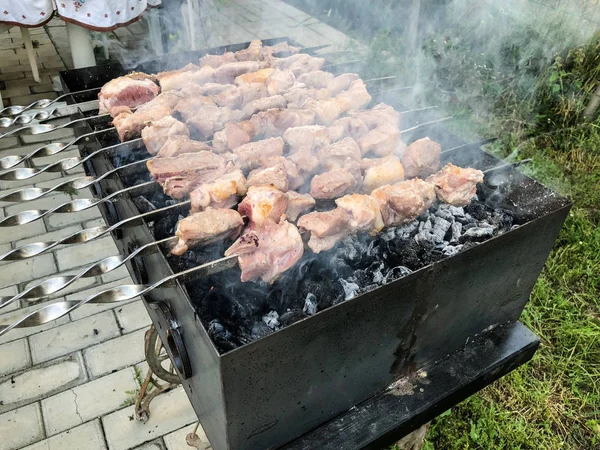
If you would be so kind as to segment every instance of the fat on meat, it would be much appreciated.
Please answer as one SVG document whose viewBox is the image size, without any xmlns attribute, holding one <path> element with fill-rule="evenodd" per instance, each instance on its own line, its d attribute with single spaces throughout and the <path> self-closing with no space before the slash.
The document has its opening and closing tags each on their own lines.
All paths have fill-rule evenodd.
<svg viewBox="0 0 600 450">
<path fill-rule="evenodd" d="M 208 208 L 223 209 L 234 207 L 238 202 L 238 198 L 244 196 L 247 191 L 247 182 L 241 170 L 236 169 L 218 178 L 214 182 L 205 183 L 200 185 L 190 192 L 191 208 L 192 213 L 198 212 Z"/>
<path fill-rule="evenodd" d="M 259 227 L 263 225 L 266 221 L 279 222 L 286 211 L 288 206 L 288 196 L 279 190 L 271 186 L 252 186 L 247 189 L 247 194 L 238 207 L 240 214 L 247 216 L 251 223 Z"/>
<path fill-rule="evenodd" d="M 374 190 L 370 196 L 378 202 L 385 226 L 393 226 L 412 221 L 429 208 L 435 199 L 435 194 L 434 185 L 419 179 L 413 179 L 382 187 Z"/>
<path fill-rule="evenodd" d="M 148 102 L 157 96 L 160 92 L 160 88 L 156 83 L 154 77 L 146 74 L 138 73 L 134 73 L 111 80 L 102 87 L 98 95 L 99 103 L 99 114 L 110 113 L 114 118 L 119 111 L 117 109 L 113 114 L 112 109 L 119 106 L 124 106 L 133 108 Z"/>
<path fill-rule="evenodd" d="M 158 156 L 162 158 L 173 157 L 183 154 L 196 153 L 202 151 L 212 152 L 212 148 L 204 142 L 193 140 L 184 135 L 175 135 L 168 137 L 158 153 Z"/>
<path fill-rule="evenodd" d="M 379 232 L 383 229 L 384 225 L 378 202 L 370 196 L 362 194 L 350 194 L 335 200 L 337 206 L 345 211 L 349 218 L 349 231 L 353 233 L 360 232 L 367 232 L 373 235 Z"/>
<path fill-rule="evenodd" d="M 456 206 L 467 206 L 476 195 L 476 188 L 477 184 L 483 182 L 484 176 L 483 172 L 479 170 L 471 168 L 462 168 L 449 163 L 436 173 L 425 180 L 433 184 L 438 198 L 444 202 Z"/>
<path fill-rule="evenodd" d="M 156 155 L 168 139 L 169 137 L 176 136 L 184 136 L 189 137 L 189 130 L 183 123 L 175 119 L 171 116 L 167 116 L 153 122 L 141 130 L 141 136 L 148 152 L 153 155 Z"/>
<path fill-rule="evenodd" d="M 394 156 L 387 157 L 373 160 L 362 160 L 360 165 L 364 167 L 368 164 L 364 161 L 369 161 L 368 166 L 364 170 L 364 177 L 362 187 L 362 191 L 367 194 L 371 192 L 375 189 L 387 185 L 397 183 L 404 180 L 404 169 L 398 157 Z"/>
</svg>

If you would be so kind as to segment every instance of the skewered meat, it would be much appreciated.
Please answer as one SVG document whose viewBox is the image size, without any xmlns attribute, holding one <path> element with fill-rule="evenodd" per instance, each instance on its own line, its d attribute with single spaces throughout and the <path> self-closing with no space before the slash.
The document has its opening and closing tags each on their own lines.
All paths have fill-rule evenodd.
<svg viewBox="0 0 600 450">
<path fill-rule="evenodd" d="M 321 162 L 321 165 L 327 169 L 343 167 L 348 160 L 355 161 L 359 161 L 361 158 L 361 152 L 359 146 L 353 138 L 347 137 L 338 142 L 333 143 L 318 150 L 317 156 Z"/>
<path fill-rule="evenodd" d="M 241 269 L 241 281 L 247 281 L 261 279 L 265 282 L 272 283 L 284 272 L 293 266 L 302 256 L 304 247 L 300 233 L 294 225 L 285 220 L 278 224 L 269 220 L 259 227 L 252 227 L 245 233 L 225 252 L 225 256 L 239 255 L 238 262 Z"/>
<path fill-rule="evenodd" d="M 139 137 L 142 129 L 152 123 L 172 114 L 173 108 L 180 99 L 179 94 L 172 92 L 168 92 L 160 94 L 150 101 L 142 105 L 134 112 L 123 112 L 117 115 L 113 120 L 113 124 L 117 130 L 120 140 L 123 142 Z"/>
<path fill-rule="evenodd" d="M 348 136 L 359 139 L 369 131 L 368 127 L 359 119 L 352 117 L 345 117 L 335 120 L 332 125 L 327 128 L 329 137 L 332 143 L 338 141 Z"/>
<path fill-rule="evenodd" d="M 465 206 L 470 203 L 471 199 L 476 196 L 476 184 L 483 182 L 483 172 L 472 168 L 462 168 L 449 163 L 436 173 L 428 178 L 427 181 L 435 185 L 435 191 L 439 199 L 449 204 L 456 206 Z"/>
<path fill-rule="evenodd" d="M 247 119 L 258 112 L 274 108 L 284 108 L 287 106 L 287 102 L 284 96 L 280 95 L 274 95 L 269 97 L 259 98 L 250 102 L 243 107 L 241 116 L 243 119 Z"/>
<path fill-rule="evenodd" d="M 219 153 L 228 151 L 229 149 L 234 150 L 242 145 L 250 143 L 255 134 L 254 127 L 250 121 L 243 121 L 238 123 L 227 123 L 223 130 L 215 133 L 213 137 L 213 148 Z"/>
<path fill-rule="evenodd" d="M 336 77 L 328 83 L 326 87 L 331 97 L 335 97 L 340 93 L 349 89 L 354 81 L 359 80 L 358 75 L 351 73 L 345 73 Z"/>
<path fill-rule="evenodd" d="M 229 84 L 234 82 L 235 78 L 246 73 L 259 71 L 260 67 L 259 63 L 255 61 L 243 61 L 241 62 L 233 62 L 224 64 L 215 69 L 214 76 L 214 80 L 219 83 Z"/>
<path fill-rule="evenodd" d="M 265 53 L 270 56 L 276 53 L 286 53 L 295 54 L 299 53 L 301 49 L 298 47 L 292 46 L 287 42 L 284 41 L 273 45 L 274 46 L 267 46 L 263 48 Z"/>
<path fill-rule="evenodd" d="M 375 199 L 378 203 L 385 226 L 398 225 L 413 220 L 429 208 L 435 199 L 434 185 L 419 179 L 414 179 L 382 187 L 375 190 L 371 193 L 371 197 Z"/>
<path fill-rule="evenodd" d="M 200 108 L 195 115 L 187 119 L 186 123 L 192 132 L 193 132 L 201 139 L 207 139 L 213 136 L 218 131 L 222 130 L 226 123 L 233 122 L 241 119 L 241 111 L 237 110 L 232 110 L 226 107 L 210 106 L 205 106 L 207 107 Z"/>
<path fill-rule="evenodd" d="M 153 155 L 157 154 L 170 136 L 184 136 L 189 137 L 189 130 L 183 123 L 170 116 L 166 116 L 150 124 L 141 131 L 141 135 L 148 152 Z"/>
<path fill-rule="evenodd" d="M 226 173 L 230 164 L 225 158 L 208 151 L 202 151 L 195 153 L 183 154 L 170 158 L 158 158 L 147 161 L 146 165 L 152 176 L 158 183 L 162 185 L 166 194 L 174 198 L 182 198 L 188 195 L 191 190 L 199 184 L 213 181 Z"/>
<path fill-rule="evenodd" d="M 329 99 L 330 95 L 327 89 L 306 88 L 306 87 L 297 86 L 291 89 L 287 92 L 284 95 L 290 107 L 301 108 L 308 99 L 323 100 Z"/>
<path fill-rule="evenodd" d="M 220 55 L 206 55 L 200 58 L 199 62 L 201 66 L 209 66 L 216 69 L 222 65 L 229 63 L 236 62 L 237 60 L 235 54 L 232 52 L 227 52 Z"/>
<path fill-rule="evenodd" d="M 402 154 L 406 146 L 402 141 L 400 130 L 396 127 L 385 123 L 369 131 L 357 139 L 363 155 L 371 154 L 382 157 L 394 154 Z"/>
<path fill-rule="evenodd" d="M 208 83 L 203 84 L 186 84 L 180 91 L 184 97 L 193 96 L 207 96 L 212 98 L 219 95 L 225 91 L 228 91 L 237 87 L 232 84 Z M 216 100 L 215 102 L 221 106 Z"/>
<path fill-rule="evenodd" d="M 355 191 L 358 185 L 358 182 L 354 175 L 347 170 L 343 169 L 334 169 L 313 177 L 310 186 L 310 195 L 316 199 L 332 199 L 340 197 L 348 193 Z"/>
<path fill-rule="evenodd" d="M 212 152 L 212 148 L 207 144 L 203 142 L 190 139 L 188 136 L 182 135 L 176 135 L 174 136 L 169 136 L 158 153 L 158 156 L 162 158 L 170 157 L 174 157 L 181 154 L 194 153 L 202 151 Z"/>
<path fill-rule="evenodd" d="M 260 69 L 255 72 L 245 73 L 235 78 L 235 84 L 239 86 L 243 84 L 252 84 L 256 83 L 261 84 L 265 84 L 270 75 L 276 70 L 272 68 L 266 68 L 264 69 Z"/>
<path fill-rule="evenodd" d="M 286 92 L 296 84 L 296 78 L 293 72 L 289 71 L 279 70 L 274 70 L 268 78 L 265 83 L 267 90 L 269 95 L 277 95 L 282 94 Z"/>
<path fill-rule="evenodd" d="M 326 88 L 331 81 L 335 78 L 335 75 L 330 72 L 319 70 L 301 74 L 297 79 L 298 82 L 304 84 L 306 87 L 319 89 Z"/>
<path fill-rule="evenodd" d="M 297 150 L 286 158 L 295 164 L 300 175 L 304 178 L 315 173 L 320 164 L 320 161 L 314 153 L 309 147 L 304 147 L 299 150 Z"/>
<path fill-rule="evenodd" d="M 401 160 L 405 170 L 406 178 L 412 178 L 417 177 L 424 178 L 436 172 L 440 166 L 441 145 L 426 137 L 416 141 L 409 145 L 401 155 Z"/>
<path fill-rule="evenodd" d="M 247 195 L 239 205 L 238 208 L 239 213 L 248 217 L 251 223 L 260 228 L 265 222 L 270 221 L 278 223 L 288 207 L 288 196 L 279 190 L 271 186 L 252 186 L 248 188 Z"/>
<path fill-rule="evenodd" d="M 352 194 L 336 199 L 336 205 L 345 211 L 349 218 L 349 231 L 353 233 L 364 231 L 374 235 L 383 229 L 384 225 L 378 202 L 370 196 L 361 194 Z"/>
<path fill-rule="evenodd" d="M 208 208 L 223 209 L 234 207 L 238 202 L 238 197 L 245 196 L 247 189 L 246 179 L 241 170 L 237 169 L 230 172 L 209 183 L 202 184 L 190 192 L 191 208 L 192 213 L 198 212 Z"/>
<path fill-rule="evenodd" d="M 322 58 L 313 57 L 306 54 L 297 54 L 286 58 L 275 58 L 271 66 L 281 70 L 289 70 L 293 72 L 296 77 L 306 73 L 321 69 L 326 61 Z"/>
<path fill-rule="evenodd" d="M 315 114 L 316 122 L 325 125 L 331 125 L 338 117 L 351 108 L 350 102 L 344 100 L 340 100 L 337 97 L 333 99 L 319 100 L 311 98 L 307 99 L 303 104 L 302 107 L 313 112 Z"/>
<path fill-rule="evenodd" d="M 375 189 L 389 184 L 393 184 L 404 180 L 404 169 L 399 159 L 393 155 L 388 157 L 379 159 L 373 164 L 366 168 L 364 172 L 364 177 L 362 189 L 364 193 L 370 193 Z M 364 160 L 361 161 L 361 165 L 365 165 Z"/>
<path fill-rule="evenodd" d="M 186 252 L 189 248 L 199 245 L 204 245 L 238 235 L 244 223 L 242 217 L 237 211 L 229 209 L 220 210 L 214 209 L 207 209 L 207 210 L 193 214 L 179 221 L 177 225 L 176 235 L 180 240 L 170 252 L 175 255 L 181 255 Z"/>
<path fill-rule="evenodd" d="M 315 113 L 306 109 L 287 109 L 277 108 L 259 112 L 249 120 L 254 128 L 254 136 L 274 137 L 283 135 L 288 128 L 314 124 L 315 120 Z"/>
<path fill-rule="evenodd" d="M 101 89 L 98 95 L 99 101 L 99 114 L 110 113 L 114 118 L 119 112 L 117 109 L 113 115 L 112 109 L 119 106 L 125 106 L 132 108 L 146 103 L 154 98 L 159 94 L 160 90 L 159 86 L 155 82 L 155 78 L 147 74 L 133 73 L 128 75 L 116 78 L 105 84 Z"/>
<path fill-rule="evenodd" d="M 281 165 L 287 176 L 288 184 L 288 189 L 293 190 L 297 189 L 305 184 L 306 178 L 300 172 L 296 164 L 291 160 L 282 156 L 268 156 L 259 158 L 261 167 L 266 168 Z"/>
<path fill-rule="evenodd" d="M 280 163 L 273 166 L 261 169 L 256 169 L 250 172 L 248 179 L 248 186 L 271 186 L 283 192 L 287 192 L 289 188 L 288 176 L 282 164 Z"/>
<path fill-rule="evenodd" d="M 315 199 L 308 194 L 300 194 L 292 190 L 287 192 L 288 200 L 288 205 L 285 213 L 289 221 L 295 222 L 300 215 L 301 214 L 311 209 L 315 206 Z"/>
<path fill-rule="evenodd" d="M 293 153 L 303 148 L 316 149 L 329 145 L 332 141 L 329 137 L 328 128 L 320 125 L 306 125 L 308 126 L 293 127 L 286 130 L 283 135 L 283 139 L 289 148 L 291 153 Z"/>
<path fill-rule="evenodd" d="M 322 212 L 314 212 L 304 215 L 298 219 L 298 227 L 311 233 L 307 244 L 314 253 L 319 253 L 333 248 L 337 242 L 349 235 L 349 228 L 350 218 L 343 208 L 337 208 L 333 210 Z"/>
<path fill-rule="evenodd" d="M 246 49 L 238 51 L 235 54 L 237 61 L 260 61 L 264 59 L 263 48 L 262 42 L 259 40 L 253 40 Z"/>
<path fill-rule="evenodd" d="M 248 143 L 244 145 L 234 148 L 233 152 L 240 157 L 239 158 L 240 166 L 244 169 L 255 169 L 261 167 L 261 160 L 274 156 L 282 156 L 284 149 L 284 142 L 282 138 L 278 137 Z"/>
<path fill-rule="evenodd" d="M 368 110 L 358 111 L 352 111 L 348 112 L 348 115 L 353 118 L 357 119 L 364 123 L 369 129 L 373 129 L 385 123 L 386 124 L 399 128 L 400 126 L 400 114 L 392 107 L 384 103 L 381 103 Z"/>
<path fill-rule="evenodd" d="M 171 90 L 181 89 L 190 84 L 196 84 L 200 85 L 206 83 L 213 82 L 215 71 L 212 67 L 200 67 L 193 64 L 189 64 L 180 69 L 166 72 L 161 72 L 157 74 L 161 89 L 164 92 Z"/>
<path fill-rule="evenodd" d="M 367 106 L 371 102 L 372 98 L 368 92 L 365 84 L 360 78 L 351 83 L 348 89 L 341 92 L 335 97 L 338 102 L 347 103 L 350 105 L 350 109 L 359 110 Z M 348 111 L 347 108 L 344 112 Z M 346 75 L 352 75 L 351 73 Z"/>
<path fill-rule="evenodd" d="M 186 96 L 178 101 L 174 108 L 174 112 L 179 115 L 184 119 L 182 120 L 188 120 L 196 115 L 206 107 L 216 107 L 216 103 L 210 97 L 206 96 L 202 96 Z"/>
</svg>

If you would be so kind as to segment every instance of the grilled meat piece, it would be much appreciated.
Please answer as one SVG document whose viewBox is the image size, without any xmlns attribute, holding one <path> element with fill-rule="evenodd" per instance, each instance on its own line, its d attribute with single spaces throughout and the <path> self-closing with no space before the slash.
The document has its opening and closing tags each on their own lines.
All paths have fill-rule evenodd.
<svg viewBox="0 0 600 450">
<path fill-rule="evenodd" d="M 306 109 L 288 109 L 277 108 L 264 111 L 262 111 L 254 115 L 249 121 L 253 125 L 255 132 L 255 136 L 262 136 L 269 137 L 282 136 L 288 128 L 314 124 L 315 116 L 313 112 Z"/>
<path fill-rule="evenodd" d="M 241 111 L 237 110 L 232 110 L 226 107 L 210 106 L 205 106 L 207 107 L 200 108 L 194 116 L 190 117 L 186 120 L 186 123 L 195 136 L 201 139 L 208 139 L 214 135 L 217 131 L 221 131 L 227 123 L 235 122 L 241 119 Z"/>
<path fill-rule="evenodd" d="M 392 156 L 373 160 L 361 160 L 361 167 L 365 167 L 364 174 L 364 178 L 362 188 L 363 192 L 368 193 L 372 192 L 375 189 L 390 184 L 394 184 L 404 180 L 404 170 L 399 158 Z"/>
<path fill-rule="evenodd" d="M 207 107 L 216 107 L 216 104 L 213 99 L 207 96 L 201 95 L 194 96 L 190 95 L 183 98 L 179 100 L 174 108 L 174 112 L 183 118 L 184 122 L 191 118 L 195 116 L 202 111 Z"/>
<path fill-rule="evenodd" d="M 383 229 L 384 225 L 378 202 L 370 196 L 361 194 L 352 194 L 336 199 L 336 205 L 345 211 L 349 218 L 349 231 L 352 233 L 363 232 L 367 232 L 373 235 L 377 233 Z"/>
<path fill-rule="evenodd" d="M 472 198 L 476 196 L 476 184 L 483 182 L 484 177 L 483 172 L 472 168 L 462 168 L 449 163 L 436 173 L 428 178 L 426 181 L 435 185 L 435 191 L 439 199 L 446 203 L 456 206 L 465 206 L 469 204 Z"/>
<path fill-rule="evenodd" d="M 255 169 L 261 167 L 262 163 L 261 161 L 273 156 L 282 156 L 284 149 L 284 141 L 279 137 L 277 138 L 271 138 L 245 144 L 238 147 L 234 148 L 233 152 L 239 157 L 240 166 L 244 169 Z"/>
<path fill-rule="evenodd" d="M 424 178 L 438 171 L 440 167 L 440 163 L 441 145 L 425 137 L 414 142 L 407 147 L 400 157 L 405 170 L 405 174 L 407 178 L 413 178 L 417 177 Z"/>
<path fill-rule="evenodd" d="M 279 95 L 284 93 L 294 86 L 296 82 L 296 78 L 291 71 L 278 70 L 274 70 L 270 75 L 265 82 L 265 86 L 267 90 L 269 95 Z"/>
<path fill-rule="evenodd" d="M 173 136 L 169 136 L 158 153 L 158 156 L 162 158 L 174 157 L 181 154 L 196 153 L 201 151 L 212 152 L 212 148 L 204 142 L 193 140 L 184 135 L 177 135 Z"/>
<path fill-rule="evenodd" d="M 261 69 L 254 72 L 247 73 L 237 76 L 234 81 L 236 85 L 251 84 L 264 84 L 269 77 L 276 69 L 270 68 L 264 68 L 266 69 Z"/>
<path fill-rule="evenodd" d="M 271 56 L 275 53 L 290 53 L 291 55 L 296 54 L 300 52 L 301 48 L 292 46 L 287 42 L 281 42 L 270 46 L 264 47 L 264 52 L 270 56 Z"/>
<path fill-rule="evenodd" d="M 333 99 L 318 100 L 310 98 L 305 101 L 302 106 L 304 109 L 312 111 L 315 115 L 316 123 L 327 125 L 333 124 L 338 117 L 343 114 L 351 108 L 351 103 L 345 100 L 339 100 L 337 97 Z"/>
<path fill-rule="evenodd" d="M 308 194 L 300 194 L 292 190 L 287 192 L 288 200 L 288 205 L 285 213 L 289 221 L 295 222 L 300 215 L 301 214 L 311 209 L 315 206 L 315 199 Z"/>
<path fill-rule="evenodd" d="M 344 73 L 334 78 L 325 86 L 327 89 L 331 98 L 336 96 L 343 91 L 347 91 L 351 86 L 353 82 L 360 79 L 358 75 L 351 73 Z"/>
<path fill-rule="evenodd" d="M 354 175 L 350 171 L 343 169 L 334 169 L 313 177 L 310 184 L 310 195 L 316 199 L 332 199 L 340 197 L 346 194 L 354 192 L 357 188 L 358 182 Z"/>
<path fill-rule="evenodd" d="M 223 157 L 207 151 L 201 151 L 196 153 L 183 154 L 170 158 L 158 158 L 147 161 L 146 165 L 152 176 L 158 183 L 162 185 L 166 194 L 176 199 L 186 197 L 192 189 L 200 184 L 213 181 L 231 170 L 231 164 Z"/>
<path fill-rule="evenodd" d="M 163 146 L 170 136 L 184 136 L 189 137 L 189 130 L 183 123 L 170 116 L 166 116 L 156 121 L 151 123 L 141 131 L 141 135 L 147 150 L 151 155 L 156 155 Z"/>
<path fill-rule="evenodd" d="M 357 139 L 363 155 L 372 154 L 376 156 L 382 157 L 394 154 L 402 154 L 402 153 L 406 147 L 401 138 L 401 132 L 395 127 L 385 123 L 367 132 Z"/>
<path fill-rule="evenodd" d="M 180 69 L 166 72 L 161 72 L 157 74 L 157 78 L 160 84 L 162 92 L 173 90 L 181 89 L 191 84 L 196 84 L 201 85 L 205 83 L 209 83 L 214 81 L 215 70 L 211 67 L 200 67 L 193 64 L 189 64 Z"/>
<path fill-rule="evenodd" d="M 275 95 L 267 97 L 259 98 L 250 102 L 243 107 L 241 115 L 241 118 L 245 119 L 249 119 L 253 115 L 261 111 L 276 108 L 284 108 L 287 106 L 287 102 L 284 96 L 280 95 Z"/>
<path fill-rule="evenodd" d="M 306 73 L 322 69 L 326 59 L 314 57 L 306 54 L 298 54 L 285 58 L 273 58 L 272 67 L 282 70 L 288 70 L 293 72 L 296 77 Z"/>
<path fill-rule="evenodd" d="M 281 165 L 284 172 L 286 173 L 288 182 L 288 189 L 293 190 L 297 189 L 302 186 L 303 186 L 306 180 L 305 176 L 301 174 L 296 164 L 291 159 L 281 156 L 276 155 L 274 156 L 267 156 L 259 158 L 261 167 L 266 168 Z"/>
<path fill-rule="evenodd" d="M 231 237 L 235 237 L 239 234 L 244 223 L 242 217 L 237 211 L 229 209 L 220 210 L 214 209 L 209 209 L 192 214 L 178 222 L 177 226 L 176 235 L 179 239 L 178 243 L 170 252 L 175 255 L 182 255 L 190 248 L 201 245 L 205 245 Z"/>
<path fill-rule="evenodd" d="M 230 150 L 234 150 L 242 145 L 250 143 L 255 135 L 254 125 L 248 121 L 243 121 L 238 123 L 227 123 L 223 130 L 216 132 L 213 137 L 213 148 L 220 153 Z"/>
<path fill-rule="evenodd" d="M 159 94 L 160 90 L 159 86 L 155 82 L 155 78 L 149 75 L 134 72 L 134 73 L 111 80 L 102 87 L 98 95 L 99 101 L 99 114 L 110 113 L 113 118 L 121 111 L 117 110 L 113 114 L 112 109 L 119 106 L 125 106 L 133 108 L 148 102 L 154 98 Z"/>
<path fill-rule="evenodd" d="M 364 123 L 369 129 L 373 129 L 385 123 L 391 126 L 398 128 L 400 127 L 400 114 L 395 109 L 388 105 L 383 103 L 381 103 L 368 110 L 354 111 L 348 112 L 348 115 L 353 118 L 357 119 Z"/>
<path fill-rule="evenodd" d="M 329 136 L 327 127 L 316 125 L 306 125 L 308 126 L 293 127 L 286 130 L 283 135 L 283 139 L 288 146 L 291 154 L 306 147 L 311 150 L 320 148 L 328 145 L 332 142 Z"/>
<path fill-rule="evenodd" d="M 299 76 L 297 79 L 298 82 L 304 84 L 306 87 L 319 89 L 326 88 L 330 82 L 336 78 L 335 75 L 330 72 L 320 70 L 316 70 L 311 72 L 305 73 Z"/>
<path fill-rule="evenodd" d="M 200 66 L 208 66 L 216 69 L 217 68 L 225 64 L 235 62 L 237 61 L 235 54 L 232 52 L 227 52 L 220 55 L 206 55 L 200 58 L 199 62 Z"/>
<path fill-rule="evenodd" d="M 205 183 L 200 185 L 190 192 L 191 208 L 192 213 L 198 212 L 208 208 L 225 209 L 235 206 L 238 202 L 238 197 L 244 196 L 247 191 L 246 179 L 241 170 L 237 169 L 224 175 L 209 183 Z"/>
<path fill-rule="evenodd" d="M 215 69 L 214 76 L 214 81 L 225 84 L 229 84 L 234 83 L 234 80 L 240 75 L 252 72 L 257 72 L 260 68 L 259 62 L 254 61 L 244 61 L 240 62 L 233 62 L 224 64 Z"/>
<path fill-rule="evenodd" d="M 259 40 L 253 40 L 246 49 L 235 52 L 235 56 L 238 61 L 261 61 L 264 59 L 263 46 L 262 42 Z"/>
<path fill-rule="evenodd" d="M 305 102 L 309 99 L 322 100 L 326 100 L 330 98 L 329 92 L 325 89 L 309 88 L 298 86 L 291 89 L 283 95 L 284 96 L 290 107 L 298 108 L 302 108 Z"/>
<path fill-rule="evenodd" d="M 361 157 L 361 152 L 359 146 L 353 138 L 348 137 L 324 147 L 317 151 L 317 156 L 320 161 L 322 166 L 328 170 L 343 167 L 348 160 L 353 161 L 360 161 Z"/>
<path fill-rule="evenodd" d="M 310 238 L 307 244 L 314 253 L 319 253 L 331 249 L 340 241 L 349 235 L 349 230 L 350 218 L 344 209 L 337 208 L 333 210 L 322 212 L 314 212 L 301 216 L 298 220 L 298 227 L 311 233 Z"/>
<path fill-rule="evenodd" d="M 261 226 L 250 228 L 225 252 L 225 256 L 238 255 L 238 262 L 241 269 L 241 282 L 260 279 L 268 283 L 272 283 L 284 272 L 293 266 L 302 256 L 304 249 L 302 238 L 297 228 L 292 224 L 285 220 L 278 223 L 269 220 Z"/>
<path fill-rule="evenodd" d="M 173 108 L 180 99 L 179 95 L 173 92 L 162 93 L 150 101 L 142 105 L 134 112 L 123 112 L 117 115 L 113 120 L 113 124 L 117 130 L 120 140 L 123 142 L 139 137 L 143 128 L 163 118 L 172 114 Z"/>
<path fill-rule="evenodd" d="M 335 97 L 337 101 L 343 104 L 347 102 L 351 107 L 348 109 L 359 110 L 367 106 L 371 102 L 372 98 L 369 93 L 364 82 L 360 79 L 353 80 L 348 88 L 348 89 L 341 92 Z M 348 111 L 347 108 L 344 112 Z"/>
<path fill-rule="evenodd" d="M 287 174 L 282 164 L 280 163 L 273 166 L 251 171 L 248 177 L 248 186 L 271 186 L 283 192 L 287 192 L 289 188 L 289 183 Z"/>
<path fill-rule="evenodd" d="M 259 227 L 263 225 L 266 221 L 279 222 L 286 211 L 288 204 L 288 196 L 284 193 L 272 186 L 252 186 L 248 188 L 246 196 L 238 207 L 238 211 L 249 218 L 251 223 Z"/>
<path fill-rule="evenodd" d="M 369 131 L 369 128 L 359 119 L 352 117 L 343 117 L 335 121 L 327 128 L 329 137 L 332 143 L 347 137 L 352 137 L 358 140 Z"/>
<path fill-rule="evenodd" d="M 435 199 L 434 185 L 419 179 L 414 179 L 382 187 L 375 190 L 371 193 L 371 197 L 376 200 L 379 205 L 384 224 L 388 226 L 398 225 L 404 223 L 412 221 L 429 208 Z"/>
<path fill-rule="evenodd" d="M 317 157 L 313 151 L 308 147 L 304 147 L 300 149 L 289 155 L 287 159 L 295 164 L 298 171 L 301 177 L 305 178 L 313 175 L 319 166 L 321 162 Z"/>
</svg>

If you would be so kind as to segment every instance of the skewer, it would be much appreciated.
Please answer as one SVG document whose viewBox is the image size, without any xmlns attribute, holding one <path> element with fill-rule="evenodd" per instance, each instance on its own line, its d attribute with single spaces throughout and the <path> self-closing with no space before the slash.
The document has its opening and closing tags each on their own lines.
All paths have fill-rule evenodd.
<svg viewBox="0 0 600 450">
<path fill-rule="evenodd" d="M 75 105 L 61 106 L 48 110 L 32 110 L 31 113 L 24 113 L 17 116 L 5 117 L 0 118 L 0 128 L 5 128 L 17 124 L 22 125 L 30 123 L 34 120 L 40 121 L 45 120 L 59 118 L 80 112 L 85 112 L 99 109 L 98 108 L 98 100 L 93 100 L 95 101 L 82 102 Z"/>
<path fill-rule="evenodd" d="M 41 308 L 22 317 L 10 325 L 0 325 L 0 337 L 12 329 L 17 328 L 39 326 L 62 317 L 77 308 L 88 303 L 115 303 L 130 300 L 179 279 L 186 279 L 192 276 L 211 275 L 213 268 L 217 268 L 222 271 L 225 268 L 234 267 L 237 263 L 237 257 L 230 256 L 210 263 L 191 268 L 164 278 L 151 285 L 124 285 L 97 293 L 90 296 L 83 300 L 77 301 L 65 301 L 52 303 Z"/>
<path fill-rule="evenodd" d="M 72 284 L 81 278 L 87 278 L 104 275 L 122 266 L 135 257 L 151 253 L 157 251 L 159 246 L 178 239 L 176 235 L 162 240 L 149 243 L 137 249 L 128 255 L 118 255 L 105 258 L 85 268 L 74 275 L 54 277 L 43 281 L 36 284 L 16 295 L 0 297 L 0 309 L 1 309 L 20 299 L 32 300 L 44 298 L 56 293 Z"/>
<path fill-rule="evenodd" d="M 110 114 L 106 113 L 107 114 L 100 114 L 93 116 L 76 119 L 63 124 L 58 125 L 50 124 L 44 124 L 40 123 L 26 126 L 15 129 L 0 135 L 0 139 L 6 137 L 13 135 L 20 135 L 24 134 L 33 135 L 43 134 L 61 129 L 66 128 L 77 123 L 100 118 L 106 117 L 110 117 Z"/>
<path fill-rule="evenodd" d="M 21 114 L 31 109 L 41 109 L 46 108 L 57 102 L 61 101 L 68 97 L 86 93 L 92 93 L 96 91 L 100 90 L 100 88 L 92 88 L 90 89 L 82 90 L 74 92 L 64 94 L 54 99 L 43 99 L 36 101 L 32 103 L 27 106 L 20 106 L 16 105 L 4 108 L 0 112 L 0 116 L 4 117 L 9 116 L 13 116 Z"/>
<path fill-rule="evenodd" d="M 14 328 L 32 327 L 42 325 L 59 318 L 88 303 L 115 303 L 130 300 L 179 279 L 187 280 L 200 276 L 208 276 L 235 267 L 238 261 L 238 255 L 231 255 L 168 276 L 150 285 L 140 284 L 132 284 L 120 286 L 91 295 L 83 300 L 58 302 L 47 305 L 22 317 L 9 325 L 0 325 L 0 337 Z M 506 167 L 515 167 L 531 161 L 530 159 L 517 162 L 504 164 L 484 171 L 484 173 Z M 168 241 L 174 238 L 168 238 L 139 248 L 138 250 L 146 250 L 149 246 Z M 44 292 L 46 287 L 42 287 L 43 282 L 33 288 Z M 14 300 L 7 299 L 0 307 L 4 307 Z M 49 283 L 51 290 L 53 285 L 62 289 L 56 282 Z M 20 298 L 29 298 L 30 290 Z M 94 266 L 82 271 L 79 275 L 88 270 L 92 270 Z M 58 277 L 53 280 L 58 280 L 63 277 Z"/>
<path fill-rule="evenodd" d="M 121 227 L 132 226 L 139 220 L 149 219 L 156 215 L 180 208 L 191 204 L 191 200 L 186 200 L 175 204 L 137 215 L 127 218 L 108 227 L 102 226 L 90 228 L 78 231 L 57 241 L 51 241 L 30 243 L 18 248 L 12 250 L 0 256 L 0 261 L 27 259 L 38 255 L 61 245 L 69 245 L 89 242 L 99 238 Z"/>
</svg>

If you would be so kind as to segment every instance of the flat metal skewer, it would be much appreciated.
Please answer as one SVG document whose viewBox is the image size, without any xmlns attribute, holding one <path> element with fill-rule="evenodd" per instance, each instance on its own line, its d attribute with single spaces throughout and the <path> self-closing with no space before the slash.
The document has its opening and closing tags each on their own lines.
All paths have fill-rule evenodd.
<svg viewBox="0 0 600 450">
<path fill-rule="evenodd" d="M 64 94 L 54 99 L 44 99 L 38 100 L 32 103 L 27 106 L 19 106 L 17 105 L 4 108 L 0 110 L 0 116 L 4 117 L 9 116 L 13 116 L 21 114 L 29 110 L 34 109 L 43 109 L 48 107 L 57 102 L 59 102 L 66 98 L 76 95 L 87 93 L 92 93 L 101 89 L 102 88 L 93 88 Z"/>
<path fill-rule="evenodd" d="M 93 116 L 76 119 L 63 124 L 58 125 L 50 124 L 44 124 L 40 123 L 26 126 L 15 129 L 0 135 L 0 139 L 6 137 L 13 135 L 20 135 L 24 134 L 33 135 L 43 134 L 61 129 L 66 128 L 77 123 L 99 118 L 106 117 L 110 117 L 110 114 L 106 113 L 107 114 L 100 114 Z"/>
<path fill-rule="evenodd" d="M 119 255 L 107 257 L 85 268 L 74 275 L 54 277 L 35 284 L 17 295 L 0 297 L 0 309 L 1 309 L 20 299 L 25 299 L 30 301 L 44 298 L 56 293 L 72 284 L 81 278 L 87 278 L 104 275 L 122 266 L 135 257 L 152 253 L 158 250 L 159 246 L 179 239 L 175 236 L 159 240 L 140 247 L 128 255 Z"/>
</svg>

